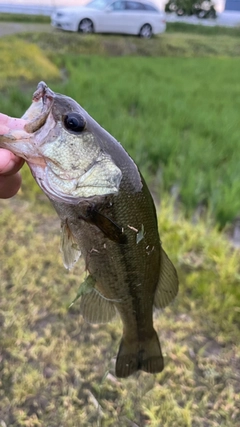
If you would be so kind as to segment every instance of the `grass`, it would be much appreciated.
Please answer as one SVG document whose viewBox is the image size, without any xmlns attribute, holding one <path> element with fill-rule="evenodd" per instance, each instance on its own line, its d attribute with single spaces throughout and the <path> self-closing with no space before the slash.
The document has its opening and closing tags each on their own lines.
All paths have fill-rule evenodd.
<svg viewBox="0 0 240 427">
<path fill-rule="evenodd" d="M 5 425 L 20 426 L 100 426 L 125 425 L 179 427 L 238 426 L 240 421 L 239 376 L 240 349 L 239 330 L 239 308 L 237 302 L 240 296 L 239 251 L 233 250 L 227 240 L 208 224 L 198 223 L 195 227 L 174 211 L 173 205 L 165 200 L 160 207 L 159 226 L 164 246 L 177 267 L 181 283 L 179 296 L 173 304 L 162 312 L 155 314 L 154 322 L 162 344 L 166 366 L 163 372 L 154 376 L 140 373 L 126 380 L 116 379 L 114 373 L 115 357 L 121 335 L 121 325 L 119 319 L 107 325 L 91 325 L 84 323 L 78 311 L 78 303 L 68 310 L 70 303 L 76 294 L 82 270 L 81 264 L 70 273 L 64 270 L 58 249 L 59 241 L 59 226 L 56 214 L 18 198 L 1 202 L 0 237 L 2 244 L 0 250 L 1 267 L 0 312 L 1 333 L 0 340 L 0 418 Z"/>
<path fill-rule="evenodd" d="M 211 212 L 222 225 L 236 217 L 240 210 L 240 202 L 237 196 L 240 190 L 238 159 L 236 155 L 239 145 L 239 101 L 233 95 L 240 90 L 239 71 L 240 60 L 193 59 L 141 58 L 108 58 L 107 62 L 101 58 L 79 58 L 74 57 L 66 64 L 70 78 L 65 84 L 56 86 L 56 90 L 64 92 L 77 99 L 92 116 L 120 141 L 148 177 L 155 176 L 155 185 L 158 195 L 177 187 L 180 198 L 189 215 L 200 204 L 207 205 Z M 226 82 L 226 75 L 230 80 Z"/>
<path fill-rule="evenodd" d="M 9 13 L 0 13 L 0 22 L 10 22 L 29 23 L 43 23 L 50 24 L 50 18 L 49 16 L 39 15 L 18 14 Z"/>
<path fill-rule="evenodd" d="M 240 191 L 239 170 L 238 158 L 236 154 L 239 150 L 239 98 L 235 95 L 240 91 L 239 72 L 240 58 L 190 58 L 142 57 L 120 57 L 80 56 L 76 54 L 53 54 L 51 59 L 67 78 L 61 82 L 53 79 L 45 67 L 43 73 L 38 67 L 38 80 L 44 78 L 53 89 L 73 97 L 104 127 L 120 141 L 134 159 L 154 189 L 157 198 L 164 192 L 174 192 L 183 205 L 187 215 L 191 217 L 198 208 L 207 209 L 221 227 L 235 220 L 240 211 L 240 200 L 238 196 Z M 24 90 L 15 87 L 5 90 L 0 101 L 0 110 L 14 116 L 22 115 L 29 104 L 32 96 L 33 86 L 28 90 L 23 85 Z"/>
<path fill-rule="evenodd" d="M 112 35 L 83 35 L 76 33 L 65 32 L 58 30 L 54 30 L 49 37 L 49 33 L 35 32 L 20 33 L 19 38 L 38 44 L 47 54 L 56 53 L 59 55 L 72 53 L 75 54 L 92 54 L 108 56 L 139 56 L 190 57 L 238 57 L 240 52 L 239 43 L 239 38 L 234 31 L 232 36 L 231 33 L 203 34 L 170 31 L 155 37 L 149 40 L 144 40 L 137 37 Z"/>
<path fill-rule="evenodd" d="M 16 85 L 16 80 L 27 82 L 31 82 L 36 79 L 40 79 L 45 72 L 49 79 L 60 79 L 60 73 L 57 67 L 47 58 L 36 44 L 27 42 L 14 37 L 10 42 L 7 38 L 3 38 L 0 42 L 1 56 L 0 83 L 0 89 L 3 89 L 13 81 Z"/>
<path fill-rule="evenodd" d="M 167 22 L 167 27 L 166 31 L 170 33 L 176 32 L 178 33 L 182 33 L 206 35 L 210 35 L 221 36 L 226 35 L 238 37 L 240 36 L 240 27 L 230 27 L 214 26 L 196 25 L 180 22 L 169 22 L 168 24 Z"/>
</svg>

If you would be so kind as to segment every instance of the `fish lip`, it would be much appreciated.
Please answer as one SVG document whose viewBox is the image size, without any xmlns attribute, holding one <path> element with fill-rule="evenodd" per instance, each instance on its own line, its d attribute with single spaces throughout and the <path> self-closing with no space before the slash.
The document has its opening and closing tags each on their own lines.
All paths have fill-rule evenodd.
<svg viewBox="0 0 240 427">
<path fill-rule="evenodd" d="M 52 99 L 55 97 L 55 93 L 50 89 L 44 81 L 40 81 L 38 84 L 37 88 L 33 95 L 33 101 L 39 101 L 42 97 L 43 101 L 45 98 L 48 99 Z"/>
<path fill-rule="evenodd" d="M 33 95 L 32 101 L 33 101 L 32 105 L 29 108 L 24 115 L 23 118 L 29 114 L 34 107 L 34 103 L 39 104 L 40 109 L 39 114 L 30 121 L 24 126 L 24 130 L 28 133 L 33 133 L 40 129 L 45 123 L 50 112 L 51 111 L 55 96 L 55 94 L 47 85 L 44 81 L 39 82 L 36 90 Z"/>
</svg>

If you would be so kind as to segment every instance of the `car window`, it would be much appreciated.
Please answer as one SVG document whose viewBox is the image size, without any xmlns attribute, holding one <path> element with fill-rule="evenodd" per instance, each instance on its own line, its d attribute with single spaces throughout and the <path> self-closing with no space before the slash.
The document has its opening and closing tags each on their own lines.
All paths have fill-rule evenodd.
<svg viewBox="0 0 240 427">
<path fill-rule="evenodd" d="M 93 8 L 96 9 L 101 10 L 105 8 L 109 3 L 110 0 L 92 0 L 92 1 L 86 4 L 85 7 Z"/>
<path fill-rule="evenodd" d="M 141 3 L 133 1 L 126 1 L 126 9 L 131 10 L 145 10 L 144 5 Z"/>
<path fill-rule="evenodd" d="M 144 5 L 145 10 L 157 12 L 159 11 L 151 5 L 147 4 L 144 4 Z"/>
<path fill-rule="evenodd" d="M 117 1 L 113 3 L 112 3 L 110 7 L 110 9 L 114 11 L 119 11 L 120 9 L 120 11 L 125 9 L 125 2 L 121 1 Z"/>
</svg>

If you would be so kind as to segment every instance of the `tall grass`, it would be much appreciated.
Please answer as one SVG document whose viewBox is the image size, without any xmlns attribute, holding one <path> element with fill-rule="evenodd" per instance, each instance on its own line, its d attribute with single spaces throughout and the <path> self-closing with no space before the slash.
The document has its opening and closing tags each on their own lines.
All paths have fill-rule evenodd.
<svg viewBox="0 0 240 427">
<path fill-rule="evenodd" d="M 238 153 L 240 149 L 240 132 L 239 121 L 240 99 L 240 87 L 239 72 L 240 60 L 203 59 L 131 58 L 70 58 L 66 64 L 70 79 L 63 85 L 55 88 L 76 98 L 94 118 L 120 141 L 149 179 L 157 174 L 156 184 L 159 191 L 169 191 L 176 185 L 179 189 L 179 196 L 189 212 L 200 204 L 206 204 L 222 225 L 240 213 L 240 186 Z"/>
<path fill-rule="evenodd" d="M 240 138 L 239 120 L 240 100 L 239 59 L 215 59 L 133 58 L 112 58 L 72 56 L 68 55 L 57 59 L 60 66 L 65 68 L 68 78 L 64 83 L 51 83 L 52 88 L 74 98 L 104 127 L 120 141 L 137 163 L 149 182 L 154 181 L 155 189 L 157 195 L 174 190 L 185 207 L 187 214 L 191 214 L 199 206 L 209 207 L 211 213 L 221 225 L 233 220 L 240 212 L 240 196 L 239 162 Z M 0 102 L 0 111 L 19 116 L 30 102 L 31 94 L 15 89 L 6 95 L 10 102 L 2 98 Z"/>
</svg>

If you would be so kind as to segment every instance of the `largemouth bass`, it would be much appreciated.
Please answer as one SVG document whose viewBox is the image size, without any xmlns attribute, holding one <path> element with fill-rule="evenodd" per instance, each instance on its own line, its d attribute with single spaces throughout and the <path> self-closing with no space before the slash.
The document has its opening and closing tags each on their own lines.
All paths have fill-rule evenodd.
<svg viewBox="0 0 240 427">
<path fill-rule="evenodd" d="M 119 312 L 123 325 L 123 334 L 116 362 L 116 376 L 125 378 L 139 369 L 153 374 L 162 371 L 164 364 L 159 340 L 153 325 L 153 307 L 162 308 L 169 304 L 178 293 L 178 280 L 176 270 L 163 249 L 159 238 L 156 212 L 153 200 L 147 186 L 136 165 L 119 143 L 95 121 L 79 104 L 69 97 L 53 92 L 44 82 L 40 82 L 34 95 L 32 104 L 21 119 L 13 118 L 0 113 L 0 147 L 6 148 L 26 160 L 36 181 L 52 203 L 60 218 L 62 231 L 61 246 L 65 268 L 72 268 L 81 255 L 84 260 L 88 276 L 80 287 L 80 312 L 86 321 L 94 323 L 108 322 Z"/>
</svg>

